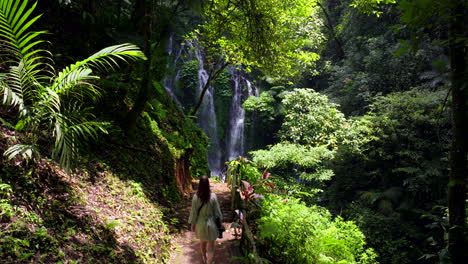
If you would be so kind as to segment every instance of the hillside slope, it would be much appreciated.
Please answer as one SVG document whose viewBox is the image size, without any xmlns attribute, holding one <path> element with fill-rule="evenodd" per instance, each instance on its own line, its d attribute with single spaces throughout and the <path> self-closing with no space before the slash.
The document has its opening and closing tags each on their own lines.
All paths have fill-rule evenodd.
<svg viewBox="0 0 468 264">
<path fill-rule="evenodd" d="M 7 161 L 3 154 L 8 147 L 17 143 L 22 135 L 5 125 L 0 125 L 0 228 L 0 259 L 6 263 L 164 263 L 168 261 L 171 242 L 169 238 L 170 208 L 181 199 L 181 194 L 190 193 L 192 175 L 204 173 L 207 167 L 205 151 L 207 138 L 170 101 L 152 101 L 139 121 L 137 134 L 130 138 L 114 127 L 109 135 L 87 149 L 77 168 L 69 175 L 53 161 L 47 158 L 46 146 L 41 150 L 42 158 L 27 162 L 19 158 Z"/>
<path fill-rule="evenodd" d="M 19 159 L 8 162 L 2 159 L 1 166 L 0 204 L 1 208 L 0 219 L 0 258 L 7 263 L 92 263 L 160 263 L 168 258 L 170 244 L 168 240 L 168 229 L 162 218 L 164 208 L 150 198 L 140 183 L 133 180 L 120 178 L 121 174 L 113 172 L 105 162 L 89 162 L 87 169 L 79 169 L 69 176 L 52 161 L 43 159 L 27 164 Z M 0 141 L 1 152 L 15 139 L 15 133 L 1 126 Z"/>
</svg>

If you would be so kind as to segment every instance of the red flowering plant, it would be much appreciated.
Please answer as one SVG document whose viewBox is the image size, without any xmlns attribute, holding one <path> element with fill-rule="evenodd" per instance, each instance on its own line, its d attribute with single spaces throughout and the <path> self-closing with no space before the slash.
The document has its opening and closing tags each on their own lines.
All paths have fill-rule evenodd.
<svg viewBox="0 0 468 264">
<path fill-rule="evenodd" d="M 249 182 L 242 180 L 243 186 L 245 188 L 238 188 L 237 190 L 239 193 L 241 198 L 247 202 L 253 202 L 255 198 L 256 199 L 264 199 L 264 196 L 260 193 L 263 193 L 275 187 L 275 185 L 268 180 L 272 177 L 270 172 L 264 172 L 261 177 L 257 179 L 257 183 L 253 184 L 250 184 Z"/>
<path fill-rule="evenodd" d="M 276 186 L 270 181 L 272 177 L 270 173 L 265 171 L 266 172 L 261 173 L 253 162 L 248 159 L 241 156 L 227 163 L 229 164 L 227 182 L 232 181 L 232 189 L 238 191 L 242 199 L 246 201 L 252 201 L 258 198 L 263 199 L 263 193 Z"/>
<path fill-rule="evenodd" d="M 259 194 L 254 192 L 254 187 L 258 184 L 250 185 L 250 183 L 246 181 L 242 181 L 244 187 L 243 190 L 240 188 L 237 190 L 239 193 L 242 199 L 248 201 L 257 198 L 264 199 L 264 197 L 263 196 Z"/>
<path fill-rule="evenodd" d="M 266 172 L 263 172 L 261 179 L 261 181 L 264 185 L 268 185 L 270 188 L 274 188 L 276 186 L 268 179 L 272 178 L 271 173 L 264 171 Z"/>
</svg>

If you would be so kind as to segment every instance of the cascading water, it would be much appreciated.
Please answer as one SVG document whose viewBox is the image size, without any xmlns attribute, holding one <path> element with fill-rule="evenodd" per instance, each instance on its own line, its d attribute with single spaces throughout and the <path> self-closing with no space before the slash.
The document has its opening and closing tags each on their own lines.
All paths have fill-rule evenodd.
<svg viewBox="0 0 468 264">
<path fill-rule="evenodd" d="M 167 68 L 171 68 L 174 69 L 175 73 L 165 77 L 164 84 L 164 88 L 175 102 L 180 106 L 182 105 L 175 93 L 174 90 L 175 85 L 180 78 L 180 71 L 177 67 L 177 63 L 178 63 L 181 57 L 181 55 L 184 51 L 184 47 L 183 46 L 178 49 L 176 47 L 174 39 L 174 34 L 170 34 L 168 46 L 166 50 L 169 56 L 173 56 L 174 57 L 173 62 L 173 64 L 168 63 Z M 176 53 L 178 54 L 174 54 L 174 51 L 178 52 Z"/>
<path fill-rule="evenodd" d="M 233 95 L 230 112 L 230 122 L 227 145 L 227 159 L 230 160 L 236 157 L 244 154 L 244 130 L 245 112 L 242 106 L 243 100 L 243 87 L 247 87 L 247 97 L 251 96 L 256 94 L 256 89 L 252 86 L 251 82 L 247 79 L 242 71 L 237 70 L 233 68 L 229 68 L 232 78 L 234 82 Z"/>
<path fill-rule="evenodd" d="M 221 142 L 218 136 L 218 125 L 214 101 L 214 91 L 215 87 L 212 84 L 205 93 L 202 104 L 197 114 L 199 126 L 210 139 L 210 148 L 208 152 L 208 160 L 212 176 L 218 176 L 223 179 L 224 178 L 222 166 L 225 160 L 230 160 L 240 155 L 244 155 L 244 130 L 245 112 L 242 107 L 243 100 L 250 96 L 258 96 L 256 89 L 246 77 L 242 70 L 237 70 L 232 67 L 229 69 L 233 82 L 233 95 L 230 108 L 228 132 L 226 134 L 226 151 L 224 152 Z M 168 64 L 168 67 L 173 67 L 174 71 L 172 75 L 166 77 L 164 88 L 175 101 L 178 105 L 183 106 L 174 91 L 176 83 L 180 79 L 181 71 L 177 66 L 183 59 L 196 59 L 198 62 L 198 82 L 197 101 L 208 80 L 208 74 L 204 66 L 204 58 L 200 50 L 192 42 L 186 41 L 186 45 L 191 49 L 184 49 L 184 45 L 176 45 L 171 34 L 167 51 L 174 58 L 173 65 Z M 184 54 L 188 56 L 181 56 Z"/>
<path fill-rule="evenodd" d="M 222 169 L 221 165 L 222 161 L 220 143 L 218 136 L 218 129 L 214 101 L 214 87 L 210 85 L 204 96 L 203 101 L 198 113 L 198 123 L 201 128 L 210 139 L 211 143 L 208 155 L 208 161 L 211 172 L 211 176 L 222 176 Z M 190 42 L 186 42 L 194 49 L 194 54 L 199 64 L 198 77 L 198 84 L 197 99 L 201 94 L 208 80 L 208 74 L 204 67 L 204 62 L 203 57 L 199 49 L 193 48 L 193 44 Z"/>
</svg>

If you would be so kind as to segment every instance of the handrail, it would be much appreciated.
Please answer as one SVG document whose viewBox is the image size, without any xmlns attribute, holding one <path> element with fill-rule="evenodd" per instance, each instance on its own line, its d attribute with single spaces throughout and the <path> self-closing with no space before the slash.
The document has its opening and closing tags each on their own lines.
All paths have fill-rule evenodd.
<svg viewBox="0 0 468 264">
<path fill-rule="evenodd" d="M 241 251 L 246 255 L 253 254 L 253 263 L 258 264 L 262 263 L 261 259 L 258 254 L 255 241 L 252 232 L 248 223 L 249 218 L 246 210 L 246 206 L 245 201 L 241 199 L 239 192 L 237 190 L 240 186 L 239 179 L 237 178 L 238 170 L 228 170 L 226 177 L 228 185 L 230 183 L 232 197 L 231 202 L 231 206 L 232 214 L 235 215 L 235 210 L 238 209 L 243 217 L 243 221 L 241 239 L 240 245 L 241 247 Z"/>
</svg>

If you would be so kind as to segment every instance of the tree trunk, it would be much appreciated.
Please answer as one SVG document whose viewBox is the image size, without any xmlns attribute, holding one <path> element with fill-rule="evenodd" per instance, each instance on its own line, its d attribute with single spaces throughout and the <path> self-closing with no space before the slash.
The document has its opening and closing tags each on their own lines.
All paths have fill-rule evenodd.
<svg viewBox="0 0 468 264">
<path fill-rule="evenodd" d="M 136 128 L 136 125 L 138 118 L 144 110 L 151 87 L 151 83 L 150 78 L 152 64 L 151 41 L 151 21 L 150 14 L 148 10 L 149 6 L 148 5 L 147 0 L 141 0 L 136 2 L 135 7 L 135 12 L 133 17 L 134 23 L 141 25 L 141 30 L 144 35 L 145 44 L 144 49 L 145 55 L 147 56 L 147 60 L 143 62 L 142 71 L 143 69 L 143 75 L 137 97 L 133 106 L 131 110 L 127 114 L 122 125 L 122 126 L 127 134 L 131 135 Z"/>
<path fill-rule="evenodd" d="M 467 143 L 468 130 L 467 128 L 468 122 L 466 105 L 468 98 L 465 76 L 466 76 L 466 66 L 464 41 L 457 41 L 457 38 L 463 37 L 465 33 L 464 28 L 464 3 L 460 0 L 451 0 L 452 5 L 451 16 L 449 26 L 449 50 L 451 71 L 453 124 L 453 135 L 450 158 L 450 171 L 448 189 L 449 229 L 448 247 L 452 263 L 457 264 L 468 263 L 468 258 L 466 240 L 467 229 L 466 228 L 466 192 L 467 176 L 468 172 L 467 165 L 468 141 Z"/>
<path fill-rule="evenodd" d="M 135 8 L 132 19 L 137 26 L 138 31 L 144 35 L 145 41 L 144 51 L 148 59 L 143 63 L 143 76 L 135 103 L 125 118 L 123 126 L 128 135 L 132 133 L 136 127 L 138 119 L 144 110 L 148 101 L 155 96 L 154 94 L 153 81 L 162 83 L 166 74 L 167 60 L 168 56 L 166 50 L 165 51 L 171 31 L 171 16 L 167 15 L 176 13 L 170 13 L 171 10 L 165 10 L 162 6 L 153 7 L 151 1 L 147 0 L 138 0 L 135 4 Z M 157 45 L 152 47 L 154 38 L 158 40 Z M 152 8 L 156 10 L 151 13 Z"/>
<path fill-rule="evenodd" d="M 190 194 L 192 190 L 192 177 L 190 171 L 190 162 L 193 155 L 193 148 L 189 148 L 184 151 L 186 152 L 180 157 L 181 158 L 176 159 L 176 164 L 175 175 L 176 181 L 180 194 L 184 195 L 185 194 Z"/>
</svg>

